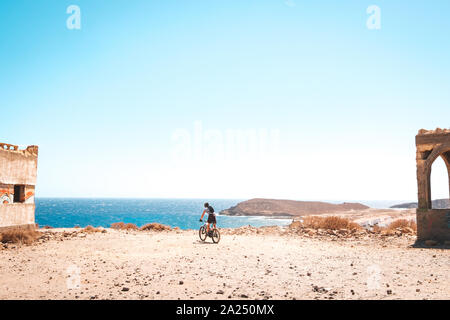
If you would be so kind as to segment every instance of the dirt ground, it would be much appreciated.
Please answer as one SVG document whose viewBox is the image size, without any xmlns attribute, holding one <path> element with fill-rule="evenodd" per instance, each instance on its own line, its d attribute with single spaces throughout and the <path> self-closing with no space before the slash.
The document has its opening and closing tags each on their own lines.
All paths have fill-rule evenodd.
<svg viewBox="0 0 450 320">
<path fill-rule="evenodd" d="M 413 235 L 385 239 L 353 238 L 341 240 L 335 238 L 321 239 L 299 235 L 263 234 L 232 234 L 223 229 L 220 244 L 212 244 L 211 238 L 204 243 L 199 240 L 197 231 L 150 232 L 107 230 L 97 233 L 87 234 L 75 229 L 54 229 L 48 232 L 48 239 L 29 246 L 10 245 L 0 250 L 0 299 L 450 299 L 450 250 L 443 248 L 415 248 Z"/>
</svg>

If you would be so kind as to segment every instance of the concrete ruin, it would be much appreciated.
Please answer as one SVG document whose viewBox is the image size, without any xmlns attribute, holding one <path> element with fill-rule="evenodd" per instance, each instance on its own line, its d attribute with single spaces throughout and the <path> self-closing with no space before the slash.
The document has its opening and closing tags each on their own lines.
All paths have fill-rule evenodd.
<svg viewBox="0 0 450 320">
<path fill-rule="evenodd" d="M 416 156 L 417 168 L 418 194 L 417 225 L 417 237 L 419 241 L 431 239 L 431 240 L 444 241 L 450 240 L 450 209 L 434 209 L 432 206 L 431 181 L 431 175 L 432 165 L 438 157 L 442 157 L 448 169 L 449 186 L 450 191 L 450 129 L 438 129 L 429 131 L 421 129 L 416 137 L 416 144 L 417 152 Z"/>
<path fill-rule="evenodd" d="M 2 143 L 0 143 L 0 229 L 15 227 L 35 227 L 35 190 L 37 175 L 38 146 L 29 146 L 23 150 L 19 150 L 18 146 Z"/>
</svg>

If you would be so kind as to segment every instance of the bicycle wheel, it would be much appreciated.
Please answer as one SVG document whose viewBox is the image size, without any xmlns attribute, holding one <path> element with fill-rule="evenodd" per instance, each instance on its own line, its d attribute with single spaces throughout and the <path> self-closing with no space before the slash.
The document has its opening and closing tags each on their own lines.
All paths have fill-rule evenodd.
<svg viewBox="0 0 450 320">
<path fill-rule="evenodd" d="M 207 227 L 204 226 L 200 227 L 199 232 L 199 236 L 201 240 L 201 241 L 205 241 L 207 236 L 206 228 Z"/>
<path fill-rule="evenodd" d="M 219 229 L 214 229 L 213 232 L 212 239 L 214 243 L 218 243 L 220 240 L 220 234 L 218 230 Z"/>
</svg>

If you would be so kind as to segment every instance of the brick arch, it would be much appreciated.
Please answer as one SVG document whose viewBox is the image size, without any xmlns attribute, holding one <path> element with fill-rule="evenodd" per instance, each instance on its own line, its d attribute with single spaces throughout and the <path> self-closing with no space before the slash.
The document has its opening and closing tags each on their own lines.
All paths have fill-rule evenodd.
<svg viewBox="0 0 450 320">
<path fill-rule="evenodd" d="M 431 175 L 432 167 L 435 161 L 440 157 L 444 160 L 447 168 L 449 185 L 449 198 L 450 196 L 450 143 L 446 143 L 440 145 L 432 150 L 430 154 L 427 158 L 424 165 L 425 172 L 424 172 L 428 191 L 426 200 L 428 209 L 432 209 L 432 203 L 431 182 Z"/>
<path fill-rule="evenodd" d="M 417 230 L 417 239 L 420 241 L 430 239 L 441 241 L 450 241 L 450 209 L 432 209 L 431 192 L 431 172 L 433 164 L 438 157 L 442 157 L 446 165 L 449 177 L 449 191 L 450 189 L 450 129 L 438 129 L 434 130 L 420 130 L 416 137 L 416 159 L 417 175 L 418 197 L 419 207 L 416 212 Z"/>
<path fill-rule="evenodd" d="M 436 148 L 435 147 L 429 156 L 428 156 L 426 160 L 426 164 L 427 170 L 431 172 L 431 168 L 433 164 L 439 156 L 441 156 L 448 167 L 450 166 L 450 143 L 445 143 L 447 144 L 443 144 Z"/>
</svg>

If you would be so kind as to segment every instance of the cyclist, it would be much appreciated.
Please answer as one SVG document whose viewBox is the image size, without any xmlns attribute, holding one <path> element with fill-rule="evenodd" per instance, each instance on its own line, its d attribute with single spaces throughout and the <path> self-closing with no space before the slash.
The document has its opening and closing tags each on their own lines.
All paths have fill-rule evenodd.
<svg viewBox="0 0 450 320">
<path fill-rule="evenodd" d="M 210 224 L 212 223 L 215 230 L 216 226 L 216 215 L 215 215 L 213 207 L 208 204 L 210 203 L 204 203 L 204 206 L 205 208 L 200 219 L 200 222 L 203 222 L 203 218 L 206 212 L 207 214 L 208 212 L 207 227 L 207 235 L 211 237 L 212 235 L 212 231 L 210 231 Z"/>
</svg>

